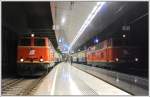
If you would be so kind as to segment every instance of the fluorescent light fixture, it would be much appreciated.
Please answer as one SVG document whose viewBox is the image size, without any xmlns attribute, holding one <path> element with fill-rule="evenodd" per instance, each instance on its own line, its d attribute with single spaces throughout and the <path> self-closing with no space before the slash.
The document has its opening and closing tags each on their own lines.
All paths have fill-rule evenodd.
<svg viewBox="0 0 150 97">
<path fill-rule="evenodd" d="M 77 34 L 71 44 L 69 48 L 70 51 L 72 47 L 78 39 L 82 34 L 86 28 L 91 22 L 100 10 L 105 3 L 106 2 L 97 2 L 97 3 L 94 7 L 92 11 L 87 18 L 80 29 L 77 33 Z"/>
<path fill-rule="evenodd" d="M 61 23 L 64 24 L 66 20 L 65 16 L 64 18 L 63 16 Z"/>
<path fill-rule="evenodd" d="M 60 37 L 59 42 L 60 44 L 62 41 Z"/>
<path fill-rule="evenodd" d="M 56 26 L 54 25 L 53 24 L 52 29 L 55 30 Z"/>
</svg>

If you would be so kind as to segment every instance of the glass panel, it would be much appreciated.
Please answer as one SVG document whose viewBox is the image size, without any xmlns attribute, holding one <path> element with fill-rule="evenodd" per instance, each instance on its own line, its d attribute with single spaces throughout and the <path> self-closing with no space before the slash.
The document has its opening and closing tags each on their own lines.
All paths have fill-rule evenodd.
<svg viewBox="0 0 150 97">
<path fill-rule="evenodd" d="M 108 46 L 112 46 L 111 42 L 112 40 L 113 39 L 109 39 L 108 42 Z"/>
<path fill-rule="evenodd" d="M 45 46 L 45 39 L 38 38 L 34 40 L 34 45 L 37 46 Z"/>
<path fill-rule="evenodd" d="M 128 45 L 127 40 L 118 39 L 114 39 L 113 42 L 113 46 L 127 46 Z"/>
<path fill-rule="evenodd" d="M 30 46 L 31 45 L 31 41 L 30 38 L 24 38 L 20 40 L 19 43 L 20 46 Z"/>
</svg>

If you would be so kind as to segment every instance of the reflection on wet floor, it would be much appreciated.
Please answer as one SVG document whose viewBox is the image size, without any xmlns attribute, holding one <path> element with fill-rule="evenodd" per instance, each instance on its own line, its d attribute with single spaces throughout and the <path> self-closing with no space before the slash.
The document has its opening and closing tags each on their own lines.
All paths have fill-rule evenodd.
<svg viewBox="0 0 150 97">
<path fill-rule="evenodd" d="M 129 95 L 129 94 L 105 82 L 82 71 L 72 66 L 68 63 L 60 63 L 50 72 L 42 83 L 39 88 L 35 94 L 36 95 Z"/>
</svg>

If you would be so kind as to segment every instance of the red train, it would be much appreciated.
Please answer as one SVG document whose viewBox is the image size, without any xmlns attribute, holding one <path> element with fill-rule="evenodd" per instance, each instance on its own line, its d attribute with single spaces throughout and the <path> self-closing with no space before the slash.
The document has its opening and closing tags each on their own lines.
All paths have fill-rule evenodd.
<svg viewBox="0 0 150 97">
<path fill-rule="evenodd" d="M 123 39 L 111 38 L 106 40 L 105 40 L 93 46 L 88 48 L 87 51 L 87 64 L 99 65 L 97 66 L 101 67 L 105 66 L 110 67 L 126 67 L 131 65 L 132 64 L 136 64 L 140 62 L 141 60 L 140 52 L 140 48 L 138 47 L 127 46 L 125 41 Z"/>
<path fill-rule="evenodd" d="M 55 59 L 58 59 L 56 58 L 55 57 L 55 53 L 56 53 L 53 47 L 53 46 L 48 38 L 49 37 L 34 37 L 34 35 L 33 33 L 31 37 L 19 37 L 19 39 L 17 49 L 17 62 L 18 74 L 21 75 L 41 75 L 46 72 L 48 72 L 51 67 L 55 64 Z"/>
<path fill-rule="evenodd" d="M 135 66 L 136 65 L 140 63 L 142 61 L 141 50 L 139 47 L 134 47 L 127 45 L 126 46 L 126 41 L 124 39 L 114 38 L 109 38 L 111 39 L 107 39 L 101 42 L 96 44 L 96 45 L 91 46 L 87 49 L 83 51 L 80 51 L 76 53 L 72 54 L 73 62 L 82 63 L 84 63 L 88 65 L 91 65 L 99 67 L 105 67 L 116 68 L 131 67 L 131 64 Z"/>
</svg>

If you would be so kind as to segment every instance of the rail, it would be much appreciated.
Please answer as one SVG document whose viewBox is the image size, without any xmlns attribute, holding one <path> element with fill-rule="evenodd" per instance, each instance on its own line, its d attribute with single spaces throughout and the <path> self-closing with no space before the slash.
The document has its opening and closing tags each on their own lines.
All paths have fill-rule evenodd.
<svg viewBox="0 0 150 97">
<path fill-rule="evenodd" d="M 38 78 L 22 78 L 14 79 L 10 79 L 6 82 L 3 82 L 2 85 L 2 95 L 5 96 L 9 96 L 7 95 L 14 96 L 24 96 L 29 95 L 27 96 L 31 95 L 29 96 L 33 95 L 34 92 L 42 80 L 44 79 L 45 75 L 42 76 Z"/>
</svg>

